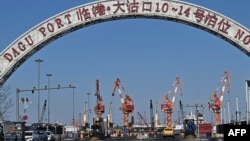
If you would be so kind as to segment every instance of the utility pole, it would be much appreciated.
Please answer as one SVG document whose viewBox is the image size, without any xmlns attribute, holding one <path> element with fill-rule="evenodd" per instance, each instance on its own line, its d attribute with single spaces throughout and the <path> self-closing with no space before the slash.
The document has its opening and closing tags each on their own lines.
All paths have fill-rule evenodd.
<svg viewBox="0 0 250 141">
<path fill-rule="evenodd" d="M 50 123 L 50 76 L 51 78 L 52 74 L 46 74 L 46 75 L 48 78 L 48 123 Z"/>
</svg>

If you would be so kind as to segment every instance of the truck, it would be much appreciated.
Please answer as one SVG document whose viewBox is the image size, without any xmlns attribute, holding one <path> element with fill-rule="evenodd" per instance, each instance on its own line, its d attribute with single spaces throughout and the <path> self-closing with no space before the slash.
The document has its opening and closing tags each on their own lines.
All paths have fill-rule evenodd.
<svg viewBox="0 0 250 141">
<path fill-rule="evenodd" d="M 174 128 L 169 127 L 165 127 L 162 132 L 163 138 L 170 137 L 174 138 L 175 134 L 175 132 Z"/>
</svg>

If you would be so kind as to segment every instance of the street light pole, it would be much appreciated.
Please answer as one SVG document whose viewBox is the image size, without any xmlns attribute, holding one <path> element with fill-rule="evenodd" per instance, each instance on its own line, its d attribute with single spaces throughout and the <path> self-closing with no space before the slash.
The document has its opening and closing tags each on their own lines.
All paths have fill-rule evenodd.
<svg viewBox="0 0 250 141">
<path fill-rule="evenodd" d="M 73 91 L 73 126 L 75 126 L 75 122 L 74 113 L 74 91 L 75 87 L 73 86 L 72 85 Z M 75 130 L 75 127 L 74 128 Z"/>
<path fill-rule="evenodd" d="M 19 121 L 19 89 L 16 89 L 16 121 Z"/>
<path fill-rule="evenodd" d="M 40 122 L 40 89 L 39 91 L 40 87 L 40 63 L 44 61 L 40 59 L 37 59 L 34 61 L 38 63 L 38 122 Z"/>
<path fill-rule="evenodd" d="M 46 75 L 48 78 L 48 123 L 50 123 L 50 76 L 51 78 L 52 74 L 46 74 Z"/>
</svg>

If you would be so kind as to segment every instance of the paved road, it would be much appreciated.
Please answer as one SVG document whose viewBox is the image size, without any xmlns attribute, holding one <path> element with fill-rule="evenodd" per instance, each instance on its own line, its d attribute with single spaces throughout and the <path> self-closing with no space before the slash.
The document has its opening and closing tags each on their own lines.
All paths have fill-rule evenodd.
<svg viewBox="0 0 250 141">
<path fill-rule="evenodd" d="M 223 141 L 223 139 L 214 138 L 204 139 L 206 138 L 196 139 L 198 138 L 190 139 L 191 138 L 187 139 L 183 139 L 183 137 L 179 135 L 176 135 L 175 138 L 169 137 L 164 139 L 162 136 L 153 137 L 153 136 L 146 139 L 142 139 L 144 140 L 142 141 L 167 141 L 165 140 L 172 141 Z M 141 139 L 139 139 L 135 137 L 117 137 L 115 138 L 106 138 L 105 141 L 116 141 L 120 140 L 125 141 L 134 141 L 143 140 Z M 90 139 L 83 139 L 73 140 L 76 141 L 96 141 L 96 139 L 94 138 Z M 74 139 L 65 139 L 65 141 L 71 141 Z"/>
</svg>

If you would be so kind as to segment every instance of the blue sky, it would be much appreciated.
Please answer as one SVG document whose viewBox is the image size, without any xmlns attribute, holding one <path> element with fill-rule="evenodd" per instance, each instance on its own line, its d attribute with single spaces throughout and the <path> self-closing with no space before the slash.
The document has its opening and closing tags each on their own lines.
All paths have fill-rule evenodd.
<svg viewBox="0 0 250 141">
<path fill-rule="evenodd" d="M 109 101 L 113 102 L 113 112 L 114 120 L 118 125 L 121 121 L 122 114 L 119 110 L 120 100 L 117 92 L 114 98 L 111 95 L 115 79 L 120 78 L 127 92 L 135 100 L 135 110 L 143 115 L 145 110 L 148 121 L 150 118 L 150 108 L 149 110 L 150 98 L 154 103 L 154 109 L 156 100 L 161 105 L 161 98 L 168 92 L 170 87 L 177 76 L 181 77 L 183 90 L 183 96 L 177 95 L 175 105 L 173 116 L 173 120 L 177 120 L 179 108 L 178 101 L 182 100 L 184 105 L 202 104 L 206 106 L 204 113 L 207 120 L 211 121 L 211 115 L 207 108 L 210 95 L 216 88 L 225 70 L 229 72 L 231 76 L 231 90 L 230 94 L 225 94 L 224 101 L 224 105 L 227 105 L 227 101 L 231 100 L 231 115 L 235 116 L 235 96 L 239 97 L 239 105 L 242 118 L 246 116 L 245 93 L 245 80 L 250 79 L 250 66 L 249 57 L 227 42 L 202 30 L 186 25 L 169 21 L 152 19 L 125 19 L 127 20 L 111 21 L 102 23 L 83 28 L 69 34 L 51 43 L 28 59 L 22 66 L 18 68 L 5 84 L 11 85 L 11 96 L 15 102 L 16 88 L 23 89 L 29 89 L 38 84 L 38 65 L 33 61 L 39 58 L 45 61 L 41 65 L 40 81 L 41 86 L 47 85 L 48 80 L 45 74 L 50 73 L 53 75 L 50 80 L 51 87 L 59 85 L 66 86 L 70 84 L 76 86 L 74 93 L 75 97 L 74 116 L 77 121 L 79 117 L 79 114 L 83 114 L 84 108 L 84 104 L 88 99 L 87 93 L 91 93 L 89 99 L 92 110 L 95 103 L 95 82 L 97 78 L 100 82 L 100 92 L 104 100 L 106 111 L 103 116 L 105 117 L 108 111 Z M 8 0 L 8 1 L 1 2 L 0 9 L 1 24 L 0 29 L 0 47 L 3 51 L 9 44 L 31 28 L 43 21 L 59 13 L 79 5 L 90 2 L 89 0 L 52 0 L 35 1 L 31 0 L 19 1 Z M 247 15 L 250 2 L 246 0 L 239 2 L 224 0 L 185 0 L 189 2 L 202 6 L 220 13 L 236 21 L 249 29 L 250 23 Z M 50 90 L 50 101 L 51 121 L 59 121 L 65 123 L 71 122 L 73 116 L 72 112 L 73 106 L 72 89 Z M 28 122 L 37 122 L 37 93 L 33 94 L 27 92 L 22 93 L 20 97 L 28 97 L 32 102 L 27 110 L 29 118 Z M 14 105 L 9 111 L 10 120 L 16 120 L 16 110 Z M 41 91 L 40 107 L 42 108 L 43 102 L 47 97 L 47 91 Z M 190 112 L 190 108 L 184 108 L 186 113 Z M 163 122 L 163 114 L 159 110 L 161 117 L 161 122 Z M 19 113 L 23 114 L 22 105 Z M 47 118 L 47 112 L 44 117 Z"/>
</svg>

